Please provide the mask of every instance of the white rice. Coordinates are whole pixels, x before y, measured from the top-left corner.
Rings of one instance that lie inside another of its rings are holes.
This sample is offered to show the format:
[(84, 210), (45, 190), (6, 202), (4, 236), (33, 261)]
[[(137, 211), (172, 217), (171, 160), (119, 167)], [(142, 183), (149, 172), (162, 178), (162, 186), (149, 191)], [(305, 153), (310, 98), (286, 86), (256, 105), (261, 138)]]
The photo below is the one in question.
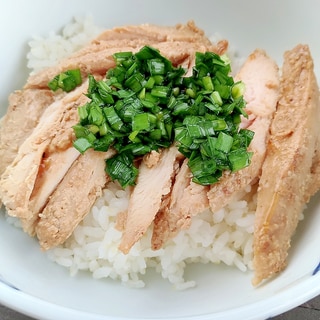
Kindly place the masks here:
[(84, 18), (80, 17), (75, 17), (73, 21), (63, 27), (60, 33), (58, 33), (53, 31), (45, 37), (35, 36), (33, 38), (29, 43), (30, 50), (27, 55), (27, 67), (30, 69), (32, 74), (46, 67), (55, 65), (58, 61), (84, 46), (95, 36), (99, 34), (102, 30), (93, 23), (93, 19), (90, 15)]
[[(102, 197), (98, 199), (90, 212), (75, 230), (73, 234), (65, 244), (49, 251), (48, 254), (51, 259), (70, 270), (71, 275), (75, 275), (79, 270), (90, 271), (95, 279), (108, 278), (119, 280), (123, 283), (135, 287), (143, 287), (146, 283), (140, 278), (146, 273), (148, 268), (153, 268), (178, 289), (185, 289), (196, 285), (195, 280), (184, 280), (184, 271), (187, 264), (194, 263), (223, 263), (229, 266), (233, 266), (244, 272), (248, 269), (252, 269), (252, 255), (253, 227), (255, 207), (255, 197), (248, 203), (244, 201), (235, 201), (219, 211), (213, 213), (208, 210), (197, 216), (193, 217), (190, 229), (181, 231), (176, 237), (168, 242), (161, 250), (153, 251), (150, 247), (152, 232), (152, 227), (139, 242), (134, 245), (129, 254), (124, 255), (118, 249), (122, 233), (115, 228), (117, 215), (127, 209), (129, 197), (129, 191), (124, 191), (115, 183), (110, 183), (104, 191)], [(33, 73), (47, 66), (54, 65), (57, 61), (83, 46), (102, 30), (93, 24), (92, 19), (88, 17), (84, 19), (78, 18), (63, 28), (61, 34), (51, 33), (47, 38), (36, 37), (29, 43), (28, 66)], [(230, 54), (235, 58), (235, 50)]]
[(119, 280), (126, 284), (136, 287), (142, 287), (146, 284), (140, 278), (146, 273), (148, 268), (153, 268), (172, 283), (177, 290), (195, 286), (195, 281), (184, 281), (184, 269), (188, 263), (223, 263), (229, 266), (235, 266), (242, 271), (251, 270), (252, 252), (253, 226), (255, 207), (255, 198), (249, 204), (245, 201), (235, 201), (224, 208), (214, 213), (208, 210), (199, 215), (192, 218), (191, 227), (187, 230), (183, 230), (162, 248), (155, 251), (151, 249), (152, 228), (150, 228), (141, 240), (134, 245), (129, 254), (125, 255), (118, 250), (122, 233), (116, 229), (116, 220), (119, 213), (126, 211), (129, 199), (129, 191), (122, 190), (117, 183), (111, 182), (104, 191), (102, 197), (98, 199), (90, 212), (80, 224), (65, 244), (53, 249), (48, 252), (50, 258), (59, 264), (70, 269), (71, 275), (75, 275), (79, 270), (86, 270), (91, 272), (93, 277), (97, 279), (104, 278), (110, 278)]

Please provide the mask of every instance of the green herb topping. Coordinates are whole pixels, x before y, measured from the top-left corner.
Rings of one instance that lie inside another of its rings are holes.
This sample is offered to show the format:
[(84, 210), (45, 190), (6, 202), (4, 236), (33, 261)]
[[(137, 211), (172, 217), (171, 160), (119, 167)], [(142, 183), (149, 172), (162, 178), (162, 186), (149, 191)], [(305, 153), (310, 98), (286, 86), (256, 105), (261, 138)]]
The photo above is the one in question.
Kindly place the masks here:
[(68, 70), (55, 76), (50, 82), (49, 80), (48, 87), (53, 91), (55, 91), (59, 89), (59, 88), (66, 92), (69, 92), (76, 88), (77, 86), (82, 84), (82, 79), (81, 74), (79, 69), (76, 69), (72, 70)]
[(246, 117), (243, 82), (235, 82), (230, 75), (230, 64), (226, 57), (211, 52), (196, 53), (195, 64), (191, 76), (187, 76), (183, 68), (174, 66), (154, 48), (145, 45), (138, 53), (124, 52), (114, 54), (116, 67), (108, 71), (105, 79), (97, 81), (90, 75), (87, 95), (91, 100), (79, 108), (80, 122), (73, 127), (76, 137), (74, 147), (82, 153), (91, 148), (100, 151), (106, 151), (111, 146), (117, 151), (116, 155), (106, 161), (106, 171), (113, 180), (118, 180), (123, 187), (134, 185), (139, 171), (134, 164), (134, 159), (150, 152), (176, 144), (182, 154), (189, 159), (188, 164), (193, 176), (193, 181), (203, 185), (207, 185), (217, 182), (224, 170), (237, 171), (249, 165), (252, 154), (247, 149), (254, 135), (252, 131), (239, 128), (241, 114)]

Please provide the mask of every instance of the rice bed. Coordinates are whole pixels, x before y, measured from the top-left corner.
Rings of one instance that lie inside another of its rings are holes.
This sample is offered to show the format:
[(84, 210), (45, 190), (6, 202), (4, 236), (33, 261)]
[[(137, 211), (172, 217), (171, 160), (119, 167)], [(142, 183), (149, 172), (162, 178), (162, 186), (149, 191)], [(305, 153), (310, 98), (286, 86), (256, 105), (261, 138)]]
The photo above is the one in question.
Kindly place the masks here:
[(190, 263), (223, 263), (229, 266), (235, 266), (242, 271), (252, 268), (252, 248), (255, 205), (254, 199), (249, 203), (243, 200), (235, 201), (224, 208), (214, 213), (208, 210), (192, 218), (191, 228), (181, 231), (162, 248), (158, 250), (151, 250), (152, 226), (140, 241), (135, 244), (127, 255), (118, 250), (122, 234), (116, 227), (117, 215), (127, 209), (130, 195), (128, 190), (122, 190), (117, 183), (111, 182), (107, 186), (103, 193), (102, 197), (98, 199), (90, 212), (78, 226), (71, 237), (62, 245), (48, 251), (49, 258), (61, 265), (70, 269), (71, 275), (75, 275), (80, 270), (90, 271), (95, 279), (108, 278), (119, 280), (123, 283), (135, 287), (142, 287), (146, 284), (141, 280), (141, 275), (145, 274), (148, 268), (153, 268), (178, 289), (183, 289), (195, 286), (195, 282), (184, 280), (184, 273), (186, 265)]

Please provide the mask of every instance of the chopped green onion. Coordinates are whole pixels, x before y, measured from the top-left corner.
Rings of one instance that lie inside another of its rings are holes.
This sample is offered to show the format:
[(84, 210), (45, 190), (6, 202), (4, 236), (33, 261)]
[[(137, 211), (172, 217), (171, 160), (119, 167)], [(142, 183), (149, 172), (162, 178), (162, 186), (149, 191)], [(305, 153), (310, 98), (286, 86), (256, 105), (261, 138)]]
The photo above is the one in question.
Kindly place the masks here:
[(205, 90), (212, 91), (214, 90), (214, 88), (211, 77), (210, 76), (206, 76), (202, 78), (202, 82), (205, 89)]
[[(106, 171), (113, 180), (118, 180), (123, 187), (134, 185), (139, 171), (135, 166), (136, 159), (151, 151), (176, 145), (181, 153), (189, 159), (188, 164), (193, 176), (193, 181), (203, 185), (209, 185), (218, 181), (224, 170), (237, 171), (249, 165), (252, 155), (247, 149), (253, 137), (253, 132), (239, 128), (242, 116), (246, 116), (243, 95), (245, 87), (242, 82), (235, 82), (230, 75), (230, 62), (226, 56), (220, 56), (212, 52), (196, 53), (195, 62), (191, 76), (186, 76), (184, 68), (176, 67), (156, 49), (146, 46), (136, 53), (128, 52), (120, 52), (113, 55), (117, 66), (108, 71), (105, 79), (97, 81), (90, 74), (87, 96), (91, 101), (80, 107), (78, 111), (80, 120), (73, 128), (76, 136), (74, 146), (82, 153), (91, 148), (100, 151), (105, 151), (112, 147), (117, 151), (116, 155), (106, 161)], [(52, 85), (58, 86), (69, 82), (67, 74), (56, 77)]]
[(154, 86), (151, 90), (151, 95), (152, 95), (156, 97), (162, 98), (166, 98), (169, 94), (170, 90), (171, 89), (165, 86)]
[(157, 59), (151, 59), (147, 61), (149, 71), (152, 76), (155, 75), (164, 75), (166, 72), (166, 65), (163, 60), (164, 59), (155, 58)]
[(209, 95), (211, 96), (209, 96), (212, 102), (220, 107), (221, 106), (223, 105), (223, 101), (219, 92), (218, 91), (214, 91)]
[(107, 120), (112, 128), (115, 130), (120, 131), (124, 124), (122, 120), (118, 115), (114, 108), (115, 107), (109, 106), (111, 107), (105, 107), (103, 110)]
[(88, 119), (90, 123), (95, 125), (99, 126), (104, 122), (104, 118), (102, 110), (99, 106), (95, 105), (93, 105), (90, 109), (88, 116)]
[(138, 169), (134, 166), (133, 161), (133, 156), (127, 153), (120, 153), (111, 158), (106, 160), (106, 171), (113, 180), (118, 180), (124, 189), (127, 185), (134, 185), (136, 179), (138, 174)]
[(223, 132), (219, 132), (219, 134), (216, 141), (215, 149), (219, 150), (223, 152), (227, 153), (230, 151), (233, 144), (233, 137)]
[(243, 96), (245, 90), (245, 86), (243, 82), (238, 82), (234, 84), (231, 90), (232, 97), (235, 98), (241, 98), (239, 97)]
[(244, 149), (240, 149), (232, 151), (231, 151), (228, 156), (229, 162), (230, 160), (231, 170), (234, 172), (239, 170), (249, 165), (252, 155), (253, 154), (246, 151), (248, 150)]
[(81, 153), (83, 153), (90, 148), (92, 148), (93, 145), (92, 144), (89, 140), (83, 137), (79, 137), (75, 142), (74, 140), (73, 146)]
[(82, 84), (82, 79), (80, 69), (71, 69), (73, 70), (68, 70), (57, 75), (50, 81), (49, 80), (48, 87), (53, 91), (55, 91), (59, 89), (59, 88), (66, 92), (69, 92), (76, 88), (77, 86)]
[(113, 55), (114, 58), (117, 63), (117, 64), (121, 64), (121, 62), (126, 61), (133, 56), (132, 52), (118, 52)]
[[(152, 115), (151, 115), (148, 113), (139, 113), (134, 116), (132, 122), (132, 130), (135, 131), (144, 131), (142, 130), (150, 131), (151, 124), (152, 120)], [(153, 117), (153, 123), (155, 119)]]
[(78, 107), (78, 113), (80, 120), (81, 123), (87, 119), (88, 118), (88, 114), (87, 105), (83, 105), (83, 106)]

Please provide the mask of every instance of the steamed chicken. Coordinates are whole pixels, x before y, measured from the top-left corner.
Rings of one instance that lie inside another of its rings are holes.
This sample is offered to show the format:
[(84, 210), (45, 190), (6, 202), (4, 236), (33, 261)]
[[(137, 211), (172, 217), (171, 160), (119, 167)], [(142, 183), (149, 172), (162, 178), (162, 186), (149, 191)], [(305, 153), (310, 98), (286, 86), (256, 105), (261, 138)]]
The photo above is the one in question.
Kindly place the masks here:
[[(118, 215), (118, 228), (122, 233), (119, 249), (126, 254), (148, 229), (152, 228), (151, 246), (155, 250), (159, 249), (182, 230), (190, 227), (192, 217), (208, 209), (215, 212), (235, 200), (241, 199), (246, 196), (248, 187), (258, 194), (254, 236), (254, 285), (282, 270), (285, 266), (291, 238), (297, 226), (299, 215), (310, 198), (320, 188), (319, 161), (320, 157), (319, 148), (319, 93), (313, 69), (313, 61), (307, 46), (299, 45), (284, 54), (284, 62), (281, 74), (277, 65), (263, 50), (257, 49), (248, 58), (234, 79), (242, 81), (246, 86), (245, 94), (247, 118), (242, 118), (241, 127), (256, 132), (248, 149), (253, 153), (250, 166), (235, 172), (225, 171), (218, 182), (209, 186), (204, 186), (193, 182), (187, 159), (175, 145), (157, 152), (153, 151), (144, 157), (139, 164), (139, 174), (130, 196), (128, 210)], [(116, 52), (136, 52), (145, 44), (157, 49), (176, 66), (181, 66), (191, 73), (196, 52), (212, 51), (221, 55), (227, 51), (228, 43), (224, 40), (214, 44), (191, 21), (185, 25), (166, 27), (147, 25), (121, 27), (107, 30), (97, 37), (87, 46), (59, 62), (56, 66), (47, 68), (30, 76), (24, 88), (10, 95), (8, 111), (1, 121), (0, 132), (0, 198), (9, 215), (21, 219), (23, 230), (37, 237), (42, 248), (46, 250), (65, 242), (83, 219), (110, 180), (105, 171), (105, 159), (112, 157), (115, 152), (112, 148), (104, 152), (89, 150), (82, 155), (73, 147), (74, 135), (72, 127), (79, 122), (78, 107), (85, 104), (87, 100), (88, 74), (93, 75), (97, 80), (103, 78), (108, 70), (116, 65), (112, 56)], [(61, 92), (54, 93), (48, 89), (48, 83), (56, 74), (79, 67), (84, 83), (69, 93)]]

